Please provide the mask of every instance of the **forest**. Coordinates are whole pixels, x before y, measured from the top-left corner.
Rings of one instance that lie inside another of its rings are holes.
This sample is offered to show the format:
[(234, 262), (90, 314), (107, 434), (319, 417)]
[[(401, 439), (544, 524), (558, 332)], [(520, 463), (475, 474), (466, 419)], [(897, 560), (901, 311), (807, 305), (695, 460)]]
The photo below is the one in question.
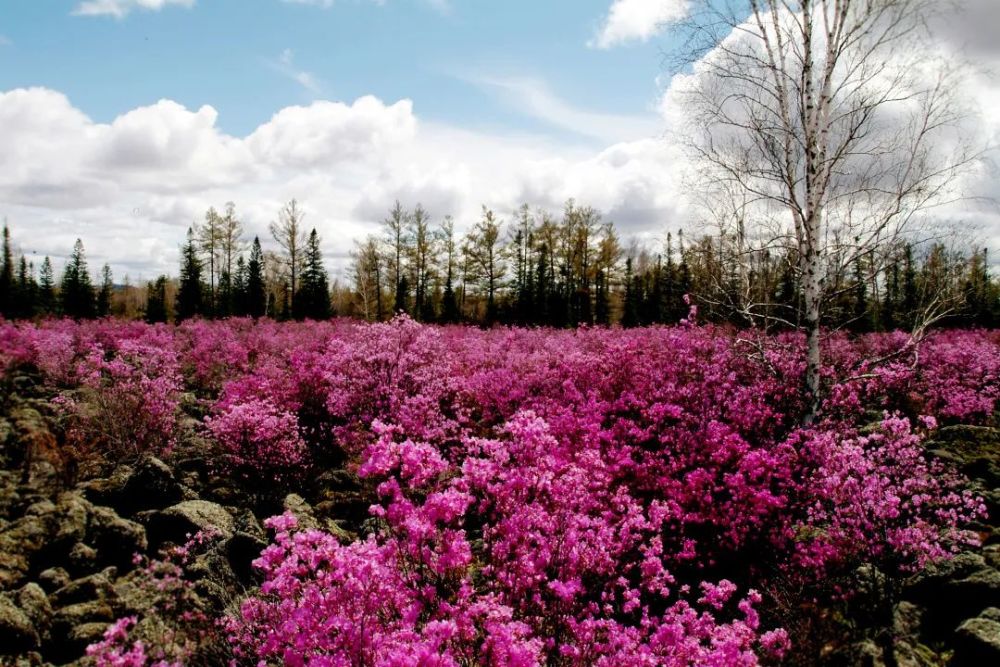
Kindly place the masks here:
[[(484, 207), (481, 219), (460, 236), (450, 216), (436, 224), (418, 203), (411, 212), (396, 202), (382, 222), (382, 233), (357, 240), (344, 280), (330, 280), (316, 228), (306, 231), (301, 207), (294, 199), (279, 211), (267, 252), (257, 235), (249, 243), (233, 203), (221, 214), (210, 208), (203, 223), (190, 228), (180, 250), (178, 277), (161, 276), (141, 287), (116, 282), (108, 265), (92, 277), (81, 240), (74, 246), (59, 281), (47, 256), (38, 267), (15, 251), (9, 228), (4, 228), (0, 286), (0, 313), (11, 319), (62, 315), (75, 318), (112, 317), (174, 323), (190, 318), (265, 317), (280, 320), (343, 316), (382, 322), (401, 312), (420, 322), (565, 327), (618, 324), (627, 327), (677, 323), (688, 315), (689, 301), (698, 304), (702, 321), (789, 330), (802, 324), (802, 297), (794, 248), (744, 249), (733, 235), (722, 233), (691, 238), (667, 232), (662, 244), (622, 243), (612, 221), (604, 221), (599, 211), (568, 201), (560, 217), (522, 204), (508, 221)], [(929, 318), (942, 325), (992, 327), (1000, 325), (1000, 282), (990, 274), (991, 260), (986, 247), (901, 239), (885, 251), (889, 255), (876, 267), (871, 257), (859, 256), (845, 270), (831, 271), (823, 325), (857, 332), (907, 330)], [(746, 303), (758, 304), (760, 310), (748, 314)]]

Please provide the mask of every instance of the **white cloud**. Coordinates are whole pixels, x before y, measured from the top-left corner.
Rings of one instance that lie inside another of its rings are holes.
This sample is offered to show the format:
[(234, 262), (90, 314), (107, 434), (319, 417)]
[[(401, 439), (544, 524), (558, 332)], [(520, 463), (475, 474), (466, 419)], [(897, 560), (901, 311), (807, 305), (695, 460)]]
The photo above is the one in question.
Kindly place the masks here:
[(630, 41), (647, 41), (657, 34), (667, 25), (685, 18), (689, 10), (690, 0), (614, 0), (603, 22), (596, 35), (588, 44), (592, 48), (608, 49)]
[(276, 61), (267, 61), (268, 65), (278, 72), (296, 82), (306, 91), (313, 94), (317, 94), (322, 91), (323, 85), (315, 75), (308, 71), (297, 68), (294, 62), (294, 53), (290, 48), (286, 48), (281, 55)]
[(528, 77), (509, 77), (471, 76), (462, 78), (500, 96), (512, 109), (579, 135), (607, 142), (611, 142), (643, 138), (658, 133), (660, 124), (654, 115), (619, 115), (594, 112), (576, 107), (557, 96), (545, 82)]
[(310, 224), (317, 227), (334, 270), (342, 266), (355, 238), (374, 231), (396, 197), (409, 207), (422, 202), (437, 220), (451, 213), (460, 229), (474, 223), (483, 203), (507, 217), (522, 201), (558, 209), (568, 196), (601, 208), (628, 234), (656, 228), (673, 216), (675, 195), (664, 162), (662, 142), (652, 139), (620, 143), (600, 152), (530, 134), (489, 133), (418, 120), (410, 100), (387, 103), (368, 95), (350, 103), (323, 101), (283, 108), (245, 137), (230, 136), (217, 127), (217, 112), (209, 105), (193, 111), (169, 99), (128, 111), (109, 123), (94, 122), (56, 91), (35, 87), (0, 94), (0, 178), (0, 216), (8, 216), (17, 240), (28, 250), (62, 259), (77, 236), (83, 238), (94, 268), (108, 260), (119, 277), (127, 271), (133, 279), (177, 272), (177, 250), (187, 227), (209, 207), (235, 201), (249, 233), (269, 243), (267, 227), (284, 201), (296, 196), (306, 207)]
[(73, 11), (74, 15), (89, 16), (111, 16), (119, 19), (123, 18), (134, 9), (158, 11), (169, 5), (176, 5), (189, 8), (195, 4), (195, 0), (86, 0), (79, 3)]

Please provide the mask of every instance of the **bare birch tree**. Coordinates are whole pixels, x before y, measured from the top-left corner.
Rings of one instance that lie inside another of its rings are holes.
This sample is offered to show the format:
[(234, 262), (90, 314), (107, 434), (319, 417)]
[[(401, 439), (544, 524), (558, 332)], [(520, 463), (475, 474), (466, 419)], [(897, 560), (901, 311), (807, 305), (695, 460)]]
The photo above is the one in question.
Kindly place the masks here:
[[(828, 275), (840, 273), (863, 257), (872, 270), (879, 270), (889, 255), (886, 251), (933, 207), (954, 199), (956, 175), (976, 157), (959, 130), (962, 112), (953, 95), (959, 69), (936, 61), (927, 29), (930, 14), (940, 8), (938, 0), (701, 0), (685, 27), (693, 72), (674, 79), (679, 101), (686, 114), (687, 126), (678, 130), (700, 169), (702, 181), (736, 197), (735, 220), (749, 229), (757, 219), (781, 225), (759, 226), (757, 244), (781, 245), (794, 251), (803, 299), (802, 327), (807, 335), (806, 387), (811, 399), (806, 421), (813, 421), (820, 404), (821, 326)], [(747, 231), (742, 229), (738, 252), (746, 252)]]

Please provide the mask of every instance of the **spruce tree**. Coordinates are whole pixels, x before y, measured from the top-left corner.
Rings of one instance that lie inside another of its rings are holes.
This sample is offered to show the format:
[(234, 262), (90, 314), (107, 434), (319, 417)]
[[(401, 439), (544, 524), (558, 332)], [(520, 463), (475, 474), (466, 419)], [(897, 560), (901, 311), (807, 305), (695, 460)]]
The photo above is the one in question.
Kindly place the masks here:
[(14, 304), (13, 302), (14, 276), (14, 266), (13, 253), (11, 245), (9, 228), (5, 222), (3, 229), (2, 252), (2, 256), (0, 256), (0, 315), (7, 317), (11, 317)]
[(639, 326), (639, 319), (640, 299), (638, 282), (634, 274), (632, 257), (626, 258), (625, 273), (625, 289), (623, 301), (623, 311), (621, 323), (624, 328)]
[(251, 249), (249, 260), (247, 264), (246, 289), (246, 314), (256, 318), (264, 316), (267, 302), (264, 275), (264, 258), (259, 238), (255, 236)]
[(38, 310), (43, 314), (52, 314), (55, 308), (56, 302), (55, 285), (54, 274), (50, 258), (46, 256), (41, 265), (39, 281)]
[(202, 267), (193, 231), (190, 227), (187, 236), (187, 243), (183, 246), (181, 254), (180, 284), (178, 290), (175, 316), (178, 322), (205, 313), (204, 296), (205, 289), (202, 279)]
[(19, 265), (16, 288), (14, 295), (16, 300), (13, 310), (16, 317), (25, 318), (32, 318), (35, 314), (37, 303), (37, 283), (35, 282), (33, 266), (27, 260), (25, 256), (21, 255)]
[(98, 317), (105, 317), (109, 315), (111, 310), (111, 303), (114, 289), (111, 268), (106, 262), (102, 268), (101, 277), (102, 275), (101, 287), (97, 299), (97, 313)]
[(162, 323), (168, 321), (166, 292), (167, 278), (161, 275), (156, 281), (152, 281), (147, 284), (147, 300), (144, 319), (149, 323)]
[(307, 240), (302, 273), (300, 279), (299, 290), (294, 299), (294, 314), (297, 319), (308, 318), (320, 320), (330, 318), (330, 299), (327, 274), (323, 264), (319, 238), (316, 230), (312, 229)]
[(81, 240), (77, 238), (64, 272), (60, 292), (62, 311), (64, 315), (77, 319), (94, 317), (95, 312), (95, 295), (85, 257), (84, 247)]

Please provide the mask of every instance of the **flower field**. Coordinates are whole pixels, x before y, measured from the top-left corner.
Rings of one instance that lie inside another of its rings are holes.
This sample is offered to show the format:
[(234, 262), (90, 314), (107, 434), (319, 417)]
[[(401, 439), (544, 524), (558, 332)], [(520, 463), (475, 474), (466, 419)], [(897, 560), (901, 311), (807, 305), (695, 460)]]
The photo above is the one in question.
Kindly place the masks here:
[[(161, 637), (135, 636), (136, 616), (122, 616), (87, 652), (97, 665), (200, 664), (206, 644), (225, 645), (226, 659), (241, 664), (424, 666), (481, 665), (740, 665), (810, 663), (804, 623), (866, 600), (878, 627), (880, 605), (893, 604), (904, 579), (981, 541), (986, 506), (957, 471), (924, 448), (940, 425), (992, 423), (1000, 392), (1000, 333), (983, 331), (938, 331), (913, 347), (905, 334), (830, 335), (825, 342), (825, 401), (817, 419), (805, 426), (803, 339), (792, 333), (763, 337), (711, 326), (562, 330), (423, 326), (402, 316), (388, 323), (192, 321), (176, 326), (107, 321), (0, 324), (0, 364), (7, 378), (29, 370), (58, 418), (57, 446), (23, 455), (36, 463), (44, 458), (73, 485), (118, 463), (151, 456), (170, 462), (198, 445), (209, 472), (239, 490), (244, 508), (266, 521), (267, 545), (254, 562), (253, 582), (192, 632), (179, 617)], [(367, 516), (325, 516), (344, 530), (283, 510), (281, 499), (293, 492), (314, 501), (317, 479), (332, 469), (357, 476)], [(183, 563), (173, 573), (157, 590), (187, 591)], [(177, 545), (170, 557), (181, 560), (200, 545)], [(881, 573), (875, 588), (860, 583), (864, 571)], [(165, 564), (135, 562), (149, 573)]]

